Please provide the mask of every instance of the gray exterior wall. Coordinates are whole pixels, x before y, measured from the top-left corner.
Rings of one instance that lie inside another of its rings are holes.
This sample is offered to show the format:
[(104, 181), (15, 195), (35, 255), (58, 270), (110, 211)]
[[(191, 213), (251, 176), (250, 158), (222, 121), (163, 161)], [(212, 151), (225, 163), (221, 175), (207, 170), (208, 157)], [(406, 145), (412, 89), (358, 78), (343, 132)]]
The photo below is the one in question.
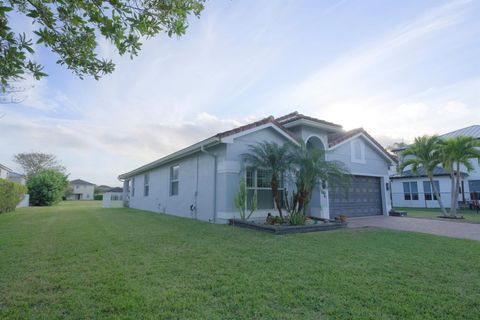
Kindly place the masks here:
[[(163, 212), (179, 216), (213, 222), (224, 223), (230, 218), (239, 216), (238, 212), (234, 205), (234, 197), (238, 191), (240, 179), (245, 178), (245, 165), (241, 156), (249, 151), (249, 146), (262, 141), (282, 143), (286, 142), (286, 137), (271, 127), (234, 137), (215, 147), (208, 149), (209, 152), (217, 155), (216, 175), (214, 174), (215, 162), (213, 157), (203, 152), (199, 152), (165, 164), (149, 171), (150, 179), (148, 196), (144, 196), (144, 173), (135, 176), (135, 195), (132, 197), (132, 187), (128, 188), (127, 185), (131, 178), (125, 181), (124, 188), (124, 197), (130, 207), (156, 212)], [(355, 174), (380, 177), (382, 181), (382, 196), (385, 215), (390, 209), (390, 199), (384, 189), (385, 183), (388, 179), (388, 170), (389, 162), (365, 142), (365, 163), (360, 164), (351, 162), (351, 149), (349, 141), (327, 152), (327, 159), (341, 161)], [(313, 135), (321, 139), (324, 145), (327, 146), (327, 134), (324, 130), (308, 127), (288, 128), (297, 135), (305, 140)], [(170, 167), (179, 164), (179, 195), (170, 197)], [(321, 212), (317, 216), (329, 218), (328, 207), (328, 190), (323, 194), (317, 188)], [(263, 217), (269, 212), (276, 214), (272, 201), (272, 209), (257, 210), (252, 217)], [(286, 189), (292, 189), (286, 178)], [(189, 210), (192, 204), (197, 210)], [(216, 184), (216, 193), (213, 192)]]
[[(203, 152), (198, 153), (185, 157), (178, 161), (174, 161), (149, 171), (149, 191), (148, 196), (144, 196), (144, 181), (145, 173), (134, 176), (135, 180), (135, 193), (133, 196), (131, 183), (128, 188), (124, 184), (124, 197), (128, 202), (129, 207), (148, 211), (169, 213), (179, 216), (214, 222), (214, 217), (214, 158)], [(175, 165), (179, 165), (179, 190), (178, 195), (170, 195), (170, 168)], [(206, 150), (217, 155), (218, 161), (222, 161), (225, 157), (225, 146), (223, 145)], [(196, 209), (192, 210), (189, 208), (192, 204)], [(219, 195), (217, 191), (217, 205), (218, 203)], [(130, 183), (133, 179), (129, 179)]]

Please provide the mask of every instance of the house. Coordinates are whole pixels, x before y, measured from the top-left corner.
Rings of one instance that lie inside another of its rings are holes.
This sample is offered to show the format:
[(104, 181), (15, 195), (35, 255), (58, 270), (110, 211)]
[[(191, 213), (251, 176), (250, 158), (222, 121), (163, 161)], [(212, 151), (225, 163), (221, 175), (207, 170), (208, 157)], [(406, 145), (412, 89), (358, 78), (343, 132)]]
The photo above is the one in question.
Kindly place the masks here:
[(25, 175), (21, 174), (11, 171), (7, 173), (7, 179), (13, 182), (15, 182), (24, 185), (26, 184), (26, 179)]
[[(330, 190), (327, 185), (319, 183), (313, 193), (308, 212), (312, 217), (329, 218), (342, 214), (350, 216), (387, 215), (391, 207), (389, 192), (389, 180), (388, 169), (394, 162), (393, 157), (362, 128), (345, 132), (340, 125), (293, 112), (278, 118), (270, 117), (218, 134), (119, 176), (124, 183), (123, 199), (126, 205), (130, 207), (157, 212), (164, 212), (179, 216), (224, 224), (229, 218), (238, 217), (238, 212), (234, 205), (234, 198), (239, 188), (239, 183), (243, 177), (247, 182), (249, 196), (257, 195), (258, 208), (253, 217), (265, 217), (269, 212), (276, 213), (269, 183), (264, 179), (269, 174), (264, 170), (254, 170), (248, 167), (242, 156), (248, 151), (249, 146), (264, 141), (281, 143), (290, 142), (297, 144), (299, 137), (306, 142), (308, 148), (318, 148), (326, 151), (326, 160), (342, 161), (355, 177), (347, 194), (344, 190)], [(283, 188), (292, 189), (292, 184), (285, 180)]]
[[(391, 174), (391, 190), (392, 202), (394, 207), (410, 207), (439, 208), (439, 205), (430, 182), (423, 170), (419, 169), (415, 175), (408, 167), (402, 172), (396, 172)], [(470, 160), (475, 169), (471, 172), (467, 172), (465, 168), (461, 167), (460, 172), (461, 180), (460, 191), (457, 198), (459, 202), (467, 203), (471, 200), (478, 200), (480, 193), (480, 165), (476, 158)], [(443, 203), (445, 207), (451, 207), (451, 180), (450, 173), (445, 169), (440, 166), (434, 169), (434, 181)], [(480, 140), (480, 125), (474, 125), (438, 136), (442, 139), (460, 136), (469, 136)], [(408, 147), (402, 147), (392, 151), (400, 156), (401, 152)]]
[(67, 197), (65, 198), (68, 200), (94, 200), (94, 192), (95, 184), (80, 179), (76, 179), (69, 182), (69, 193)]
[[(19, 174), (15, 172), (9, 168), (1, 164), (0, 165), (0, 178), (3, 179), (10, 180), (10, 181), (25, 185), (26, 181), (24, 175), (20, 174)], [(16, 208), (21, 208), (30, 206), (29, 205), (29, 194), (25, 194), (20, 202), (17, 204)]]
[(1, 164), (0, 165), (0, 178), (5, 179), (9, 178), (8, 177), (8, 173), (13, 171), (11, 169)]

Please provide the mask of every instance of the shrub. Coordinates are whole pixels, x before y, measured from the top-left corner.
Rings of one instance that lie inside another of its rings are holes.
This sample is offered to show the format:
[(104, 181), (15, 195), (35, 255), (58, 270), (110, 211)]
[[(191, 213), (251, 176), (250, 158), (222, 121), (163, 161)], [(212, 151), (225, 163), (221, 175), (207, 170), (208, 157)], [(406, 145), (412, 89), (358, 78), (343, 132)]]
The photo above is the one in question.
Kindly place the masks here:
[(103, 194), (95, 194), (94, 196), (94, 200), (103, 200)]
[(290, 224), (293, 225), (304, 225), (306, 222), (306, 216), (302, 213), (304, 212), (295, 212), (291, 214), (290, 213), (289, 220)]
[(279, 216), (272, 216), (271, 213), (268, 213), (266, 220), (266, 223), (270, 225), (281, 224), (283, 224), (285, 222), (283, 218)]
[(68, 187), (68, 183), (67, 176), (55, 170), (44, 170), (28, 179), (27, 185), (30, 196), (30, 204), (37, 206), (49, 206), (57, 203), (61, 201)]
[(4, 179), (0, 179), (0, 213), (14, 211), (17, 205), (22, 199), (22, 198), (27, 192), (27, 188), (23, 185), (9, 181)]

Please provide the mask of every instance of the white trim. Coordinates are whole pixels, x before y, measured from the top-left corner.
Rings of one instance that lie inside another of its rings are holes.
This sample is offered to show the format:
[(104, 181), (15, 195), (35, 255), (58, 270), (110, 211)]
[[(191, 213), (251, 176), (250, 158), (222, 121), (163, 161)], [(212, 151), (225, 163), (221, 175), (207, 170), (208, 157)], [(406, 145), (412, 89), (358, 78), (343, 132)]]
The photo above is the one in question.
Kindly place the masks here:
[(299, 145), (299, 143), (291, 136), (281, 129), (276, 125), (270, 122), (267, 123), (235, 134), (233, 134), (221, 139), (221, 142), (226, 143), (233, 143), (236, 138), (252, 133), (258, 131), (262, 130), (269, 127), (273, 128), (273, 129), (292, 142), (297, 145)]
[(381, 154), (387, 159), (388, 159), (391, 164), (395, 164), (393, 160), (390, 155), (386, 153), (381, 149), (369, 138), (362, 132), (359, 133), (329, 148), (329, 150), (333, 150), (337, 148), (347, 142), (359, 137), (363, 137), (366, 141), (368, 141), (371, 146), (372, 146)]
[(324, 147), (324, 149), (322, 149), (326, 152), (328, 149), (328, 143), (325, 139), (325, 137), (322, 138), (322, 137), (316, 134), (311, 134), (305, 139), (305, 143), (307, 144), (309, 139), (313, 137), (319, 138), (322, 143)]

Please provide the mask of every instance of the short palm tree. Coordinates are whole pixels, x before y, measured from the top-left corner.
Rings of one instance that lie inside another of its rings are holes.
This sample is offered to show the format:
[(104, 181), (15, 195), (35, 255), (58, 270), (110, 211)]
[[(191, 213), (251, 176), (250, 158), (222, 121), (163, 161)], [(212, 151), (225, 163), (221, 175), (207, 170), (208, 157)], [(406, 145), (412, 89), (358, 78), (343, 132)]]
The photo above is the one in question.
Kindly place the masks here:
[(294, 201), (294, 206), (298, 212), (305, 214), (305, 210), (311, 198), (312, 192), (316, 184), (320, 181), (328, 183), (330, 187), (340, 186), (345, 187), (349, 185), (351, 178), (350, 173), (341, 162), (335, 161), (325, 161), (325, 151), (318, 149), (308, 149), (302, 140), (299, 147), (292, 148), (291, 161), (295, 169), (296, 181), (296, 193)]
[[(419, 168), (423, 169), (431, 184), (434, 193), (444, 215), (446, 217), (447, 212), (443, 204), (439, 191), (433, 181), (434, 173), (435, 168), (441, 164), (441, 158), (439, 150), (439, 146), (440, 139), (436, 136), (424, 136), (415, 138), (415, 142), (401, 153), (402, 162), (399, 167), (401, 172), (407, 167), (410, 166), (413, 174), (417, 174)], [(403, 160), (409, 156), (413, 156), (410, 159)]]
[(457, 136), (459, 137), (450, 138), (439, 141), (439, 150), (443, 167), (447, 169), (451, 176), (452, 185), (451, 190), (452, 194), (452, 203), (450, 213), (452, 217), (456, 216), (458, 193), (459, 195), (460, 182), (461, 178), (460, 171), (462, 165), (469, 173), (475, 169), (469, 159), (480, 159), (480, 140), (466, 136)]
[(281, 145), (274, 142), (263, 141), (254, 145), (249, 145), (249, 153), (244, 154), (244, 159), (246, 160), (247, 164), (255, 169), (260, 169), (269, 170), (271, 174), (271, 182), (272, 196), (278, 211), (281, 218), (283, 218), (281, 198), (278, 191), (280, 182), (283, 175), (290, 165), (290, 152), (291, 144), (287, 143)]

